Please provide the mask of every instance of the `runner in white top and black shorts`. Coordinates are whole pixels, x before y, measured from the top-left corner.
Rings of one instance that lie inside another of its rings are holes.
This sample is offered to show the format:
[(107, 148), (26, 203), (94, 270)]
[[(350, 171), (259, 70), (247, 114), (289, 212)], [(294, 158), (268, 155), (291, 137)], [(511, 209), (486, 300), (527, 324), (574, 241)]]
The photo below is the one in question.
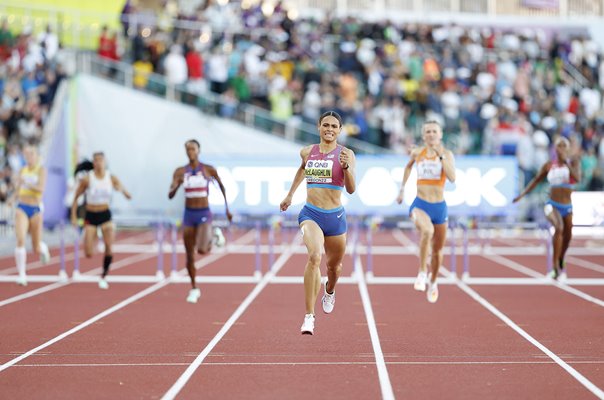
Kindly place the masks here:
[(106, 290), (109, 286), (104, 277), (108, 274), (112, 258), (112, 245), (114, 241), (115, 231), (111, 216), (110, 203), (114, 189), (120, 192), (128, 199), (132, 198), (130, 194), (123, 186), (117, 177), (111, 174), (106, 168), (104, 152), (93, 153), (93, 169), (81, 181), (75, 193), (71, 209), (71, 221), (74, 226), (78, 225), (77, 218), (78, 198), (85, 193), (86, 197), (86, 210), (84, 224), (84, 248), (86, 257), (92, 257), (94, 241), (97, 235), (97, 231), (100, 226), (105, 247), (103, 266), (99, 287)]

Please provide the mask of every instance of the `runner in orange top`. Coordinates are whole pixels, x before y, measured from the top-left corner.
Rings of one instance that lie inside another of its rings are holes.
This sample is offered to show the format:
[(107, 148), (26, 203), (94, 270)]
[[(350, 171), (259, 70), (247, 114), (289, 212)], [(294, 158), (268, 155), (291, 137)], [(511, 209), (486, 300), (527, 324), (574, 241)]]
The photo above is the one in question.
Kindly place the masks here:
[[(428, 285), (427, 295), (428, 302), (435, 303), (438, 299), (437, 275), (444, 256), (442, 252), (446, 237), (448, 216), (447, 204), (444, 200), (444, 186), (447, 179), (451, 182), (455, 182), (455, 160), (452, 152), (444, 148), (442, 141), (442, 129), (436, 121), (428, 121), (423, 125), (422, 134), (424, 145), (413, 150), (410, 159), (405, 168), (403, 180), (397, 201), (400, 205), (403, 200), (404, 187), (411, 173), (413, 164), (417, 163), (417, 196), (410, 207), (409, 214), (420, 234), (420, 263), (419, 272), (414, 285), (415, 290), (424, 291)], [(431, 244), (432, 250), (429, 272), (427, 262)]]

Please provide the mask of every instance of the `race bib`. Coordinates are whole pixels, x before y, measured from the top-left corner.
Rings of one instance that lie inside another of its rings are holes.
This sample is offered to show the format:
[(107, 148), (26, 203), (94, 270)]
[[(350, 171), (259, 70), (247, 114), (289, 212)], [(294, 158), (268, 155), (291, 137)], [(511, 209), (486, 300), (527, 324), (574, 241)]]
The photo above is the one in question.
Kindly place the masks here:
[(433, 160), (422, 160), (417, 164), (418, 179), (437, 180), (441, 179), (442, 171), (442, 165), (439, 161)]
[(333, 160), (310, 160), (306, 162), (305, 175), (307, 183), (332, 183)]

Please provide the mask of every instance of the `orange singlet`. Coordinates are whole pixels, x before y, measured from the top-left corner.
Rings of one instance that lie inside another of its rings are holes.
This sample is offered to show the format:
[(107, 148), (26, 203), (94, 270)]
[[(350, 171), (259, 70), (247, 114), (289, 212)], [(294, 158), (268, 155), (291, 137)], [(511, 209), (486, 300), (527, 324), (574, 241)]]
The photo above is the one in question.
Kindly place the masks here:
[(436, 185), (444, 187), (446, 179), (446, 176), (442, 165), (442, 161), (437, 156), (430, 158), (426, 156), (427, 148), (424, 148), (416, 159), (417, 167), (417, 185)]

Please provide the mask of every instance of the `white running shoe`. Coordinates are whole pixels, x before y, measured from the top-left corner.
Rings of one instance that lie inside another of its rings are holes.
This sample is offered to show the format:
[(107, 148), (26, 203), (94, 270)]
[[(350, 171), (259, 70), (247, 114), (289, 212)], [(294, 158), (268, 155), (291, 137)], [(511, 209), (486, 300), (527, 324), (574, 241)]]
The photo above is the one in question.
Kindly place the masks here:
[(431, 281), (428, 281), (427, 299), (430, 303), (434, 303), (438, 300), (439, 294), (437, 283), (437, 282), (432, 283)]
[(26, 276), (19, 276), (16, 281), (17, 285), (22, 286), (27, 286), (27, 280)]
[(559, 272), (557, 280), (560, 282), (565, 282), (567, 279), (567, 275), (565, 271), (564, 270), (560, 272)]
[(48, 247), (45, 243), (40, 243), (40, 259), (43, 264), (48, 264), (50, 260), (50, 255)]
[(218, 227), (214, 227), (213, 234), (213, 243), (218, 247), (223, 247), (225, 244), (226, 240), (223, 234), (221, 229)]
[(420, 271), (414, 283), (414, 289), (418, 291), (425, 291), (426, 289), (426, 283), (428, 279), (428, 276), (426, 272)]
[(331, 294), (327, 293), (326, 289), (327, 285), (326, 281), (324, 288), (324, 294), (322, 298), (322, 303), (323, 311), (327, 314), (331, 313), (333, 311), (335, 304), (335, 291)]
[(186, 301), (190, 303), (197, 303), (197, 302), (201, 295), (200, 289), (198, 288), (194, 288), (196, 289), (191, 289), (187, 298)]
[(109, 288), (108, 282), (103, 278), (101, 278), (98, 283), (98, 287), (101, 289), (105, 290)]
[(315, 317), (313, 314), (305, 314), (304, 322), (303, 323), (301, 327), (301, 334), (306, 334), (313, 335), (314, 331), (314, 327)]

